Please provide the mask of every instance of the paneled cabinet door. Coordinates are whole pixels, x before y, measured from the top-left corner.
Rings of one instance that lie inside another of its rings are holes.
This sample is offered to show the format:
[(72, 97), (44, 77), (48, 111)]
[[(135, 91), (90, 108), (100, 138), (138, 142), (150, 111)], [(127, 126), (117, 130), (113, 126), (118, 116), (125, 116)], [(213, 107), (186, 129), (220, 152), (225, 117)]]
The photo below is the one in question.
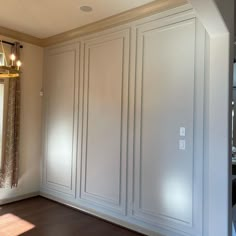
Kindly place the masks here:
[(124, 214), (126, 206), (126, 186), (127, 178), (126, 173), (127, 151), (127, 130), (128, 108), (128, 89), (129, 77), (128, 73), (129, 61), (129, 30), (124, 30), (119, 32), (96, 37), (90, 40), (85, 40), (83, 44), (84, 48), (84, 104), (83, 127), (82, 167), (80, 199), (88, 203), (119, 214)]
[(65, 46), (47, 50), (46, 55), (44, 88), (45, 92), (44, 97), (44, 111), (45, 115), (44, 120), (44, 135), (45, 139), (44, 146), (43, 177), (43, 187), (47, 189), (56, 191), (58, 194), (62, 194), (69, 197), (75, 197), (76, 149), (78, 102), (78, 94), (79, 56), (79, 44), (72, 44)]
[[(171, 16), (170, 20), (166, 19), (148, 23), (137, 28), (137, 50), (136, 85), (134, 159), (134, 192), (133, 199), (134, 203), (133, 214), (135, 218), (154, 225), (166, 227), (177, 232), (184, 232), (190, 235), (200, 235), (202, 214), (202, 181), (203, 137), (203, 92), (204, 74), (202, 66), (204, 62), (204, 48), (198, 45), (204, 45), (205, 32), (200, 24), (194, 19), (175, 19)], [(181, 133), (185, 129), (185, 134)]]

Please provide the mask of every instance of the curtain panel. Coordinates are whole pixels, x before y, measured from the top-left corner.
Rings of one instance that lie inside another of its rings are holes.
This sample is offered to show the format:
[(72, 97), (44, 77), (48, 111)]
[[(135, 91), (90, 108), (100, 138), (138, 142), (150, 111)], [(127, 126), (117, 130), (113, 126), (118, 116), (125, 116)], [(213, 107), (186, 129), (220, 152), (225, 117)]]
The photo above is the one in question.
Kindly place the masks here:
[[(5, 136), (5, 142), (3, 154), (2, 167), (0, 171), (0, 188), (10, 188), (17, 187), (18, 182), (19, 154), (19, 142), (20, 120), (20, 78), (9, 78), (8, 85), (8, 95), (6, 125), (6, 130), (4, 134)], [(16, 56), (17, 61), (20, 57), (20, 44), (16, 43), (12, 47), (12, 51)]]

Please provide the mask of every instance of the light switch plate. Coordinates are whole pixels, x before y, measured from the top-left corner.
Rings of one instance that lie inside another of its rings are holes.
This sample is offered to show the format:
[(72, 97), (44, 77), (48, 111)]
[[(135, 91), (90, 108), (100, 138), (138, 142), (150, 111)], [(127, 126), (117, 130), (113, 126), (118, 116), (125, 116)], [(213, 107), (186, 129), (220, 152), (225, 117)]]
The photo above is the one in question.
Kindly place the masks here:
[(185, 127), (180, 127), (180, 135), (181, 137), (185, 137), (186, 133)]
[(184, 140), (179, 140), (179, 150), (185, 150), (186, 148), (186, 141)]

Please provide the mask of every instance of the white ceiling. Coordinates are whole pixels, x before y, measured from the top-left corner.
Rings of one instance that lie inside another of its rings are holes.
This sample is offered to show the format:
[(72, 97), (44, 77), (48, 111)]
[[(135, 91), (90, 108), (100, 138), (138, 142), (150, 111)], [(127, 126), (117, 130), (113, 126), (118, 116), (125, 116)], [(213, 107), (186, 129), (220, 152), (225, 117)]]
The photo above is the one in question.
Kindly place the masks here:
[[(154, 1), (152, 0), (0, 0), (1, 5), (0, 10), (0, 26), (32, 35), (39, 38), (45, 38), (82, 26), (99, 20), (125, 11), (145, 4)], [(90, 13), (80, 11), (80, 7), (85, 5), (90, 6), (94, 9)]]

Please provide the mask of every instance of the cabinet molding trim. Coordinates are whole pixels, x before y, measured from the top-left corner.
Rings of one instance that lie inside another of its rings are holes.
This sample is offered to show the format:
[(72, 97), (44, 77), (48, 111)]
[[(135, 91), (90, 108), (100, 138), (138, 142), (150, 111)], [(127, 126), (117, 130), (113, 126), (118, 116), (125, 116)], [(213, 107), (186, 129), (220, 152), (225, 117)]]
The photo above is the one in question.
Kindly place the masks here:
[[(91, 201), (97, 204), (114, 211), (123, 214), (125, 213), (126, 179), (125, 163), (127, 162), (127, 123), (128, 109), (127, 105), (128, 93), (128, 77), (129, 71), (128, 67), (129, 59), (129, 44), (130, 30), (126, 29), (119, 32), (101, 36), (94, 39), (84, 41), (84, 50), (85, 60), (87, 64), (86, 68), (84, 68), (84, 79), (83, 92), (84, 96), (83, 125), (84, 129), (83, 134), (82, 161), (81, 190), (80, 198), (86, 201)], [(90, 50), (114, 41), (118, 41), (122, 46), (122, 72), (121, 84), (122, 88), (120, 92), (121, 105), (120, 122), (120, 148), (119, 161), (120, 165), (118, 189), (119, 195), (117, 199), (110, 199), (109, 197), (105, 197), (89, 191), (87, 188), (87, 154), (88, 130), (89, 108), (89, 102), (90, 90), (89, 86), (90, 82), (89, 74), (90, 68)]]
[(76, 187), (75, 185), (76, 167), (77, 141), (76, 138), (77, 125), (78, 107), (77, 108), (78, 102), (78, 92), (79, 74), (79, 70), (78, 65), (80, 61), (79, 55), (80, 49), (80, 45), (79, 43), (73, 44), (59, 48), (51, 50), (47, 50), (46, 53), (47, 58), (57, 55), (62, 55), (65, 53), (73, 53), (74, 69), (75, 69), (73, 81), (74, 86), (73, 93), (73, 111), (72, 118), (73, 116), (72, 131), (71, 137), (72, 135), (72, 146), (71, 161), (70, 163), (71, 167), (69, 181), (68, 185), (61, 184), (48, 179), (48, 170), (47, 165), (48, 157), (47, 159), (48, 153), (48, 123), (46, 119), (48, 115), (48, 93), (47, 89), (45, 93), (44, 108), (45, 110), (43, 128), (45, 137), (44, 150), (44, 154), (45, 156), (42, 164), (43, 166), (43, 172), (42, 187), (52, 189), (60, 193), (69, 195), (74, 198), (75, 197)]

